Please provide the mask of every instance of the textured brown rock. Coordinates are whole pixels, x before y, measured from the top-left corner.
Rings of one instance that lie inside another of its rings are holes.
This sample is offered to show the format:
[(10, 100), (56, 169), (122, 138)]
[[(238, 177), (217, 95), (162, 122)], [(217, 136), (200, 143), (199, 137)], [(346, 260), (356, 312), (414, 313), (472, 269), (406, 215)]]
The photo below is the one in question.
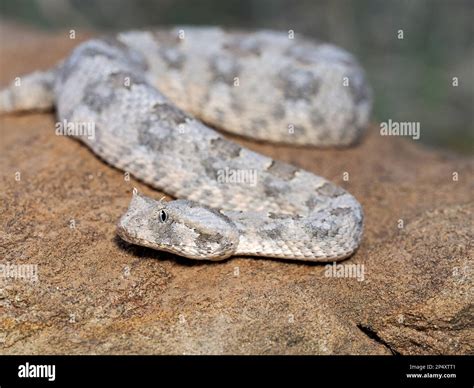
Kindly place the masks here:
[[(137, 181), (125, 181), (123, 173), (106, 165), (79, 143), (69, 138), (55, 136), (53, 114), (1, 117), (0, 165), (1, 169), (0, 264), (37, 264), (39, 280), (34, 283), (18, 279), (0, 279), (0, 354), (32, 353), (229, 353), (390, 354), (464, 354), (473, 352), (472, 221), (472, 160), (429, 150), (399, 138), (381, 137), (374, 127), (357, 147), (341, 150), (298, 149), (239, 141), (255, 150), (301, 166), (341, 184), (362, 202), (366, 216), (366, 231), (362, 246), (355, 256), (342, 264), (364, 264), (365, 279), (327, 277), (325, 265), (312, 265), (272, 260), (235, 258), (221, 263), (198, 263), (123, 243), (115, 234), (115, 222), (127, 206), (134, 186), (148, 195), (158, 197), (162, 195)], [(0, 81), (3, 85), (18, 75), (39, 68), (46, 68), (64, 56), (78, 41), (70, 41), (66, 35), (47, 36), (3, 26), (0, 32), (9, 38), (0, 46)], [(349, 181), (343, 181), (343, 172), (349, 172)], [(21, 172), (21, 180), (15, 180), (15, 172)], [(459, 180), (453, 181), (453, 172), (457, 172)]]

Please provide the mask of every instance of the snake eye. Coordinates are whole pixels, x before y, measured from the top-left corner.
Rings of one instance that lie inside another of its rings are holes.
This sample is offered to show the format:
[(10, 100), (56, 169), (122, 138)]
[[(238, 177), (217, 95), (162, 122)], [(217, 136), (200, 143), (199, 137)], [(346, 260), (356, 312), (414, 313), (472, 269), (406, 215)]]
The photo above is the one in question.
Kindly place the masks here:
[(168, 213), (163, 210), (161, 210), (159, 214), (160, 221), (164, 223), (165, 222), (166, 222), (168, 218)]

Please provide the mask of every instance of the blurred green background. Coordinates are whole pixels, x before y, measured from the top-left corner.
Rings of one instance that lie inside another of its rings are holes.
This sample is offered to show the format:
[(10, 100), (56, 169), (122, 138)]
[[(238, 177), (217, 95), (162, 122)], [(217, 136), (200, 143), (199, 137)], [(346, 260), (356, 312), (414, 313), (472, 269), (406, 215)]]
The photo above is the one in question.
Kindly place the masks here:
[[(1, 20), (33, 25), (43, 29), (83, 28), (89, 30), (105, 31), (181, 24), (204, 25), (210, 24), (238, 28), (268, 28), (294, 31), (342, 46), (355, 54), (366, 70), (375, 94), (374, 118), (379, 121), (419, 121), (421, 128), (421, 142), (437, 147), (474, 154), (474, 137), (473, 116), (474, 76), (473, 23), (474, 0), (391, 0), (387, 1), (371, 0), (352, 1), (348, 0), (272, 0), (187, 0), (135, 0), (0, 0)], [(459, 77), (459, 87), (452, 86), (453, 77)], [(398, 30), (403, 30), (404, 39), (397, 39)]]

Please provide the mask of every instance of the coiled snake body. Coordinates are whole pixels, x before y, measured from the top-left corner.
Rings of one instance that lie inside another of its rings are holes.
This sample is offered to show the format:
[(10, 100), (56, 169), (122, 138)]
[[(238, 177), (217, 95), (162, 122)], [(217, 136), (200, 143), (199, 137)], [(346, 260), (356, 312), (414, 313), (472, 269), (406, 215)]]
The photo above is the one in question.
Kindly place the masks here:
[(67, 59), (53, 70), (34, 73), (24, 78), (20, 87), (13, 85), (0, 92), (0, 112), (56, 108), (59, 122), (94, 124), (95, 136), (76, 134), (90, 149), (108, 163), (179, 199), (170, 202), (158, 201), (134, 193), (129, 209), (118, 221), (118, 234), (126, 241), (196, 259), (221, 260), (233, 255), (260, 256), (315, 261), (330, 261), (342, 259), (352, 254), (359, 246), (363, 228), (363, 213), (360, 205), (353, 196), (322, 177), (251, 151), (228, 140), (208, 125), (254, 139), (313, 146), (331, 146), (348, 145), (357, 140), (367, 123), (371, 105), (370, 93), (363, 72), (351, 55), (331, 45), (312, 42), (297, 35), (292, 39), (285, 33), (262, 31), (254, 33), (226, 32), (218, 28), (197, 28), (185, 27), (167, 31), (135, 31), (118, 34), (115, 38), (95, 39), (79, 45)]

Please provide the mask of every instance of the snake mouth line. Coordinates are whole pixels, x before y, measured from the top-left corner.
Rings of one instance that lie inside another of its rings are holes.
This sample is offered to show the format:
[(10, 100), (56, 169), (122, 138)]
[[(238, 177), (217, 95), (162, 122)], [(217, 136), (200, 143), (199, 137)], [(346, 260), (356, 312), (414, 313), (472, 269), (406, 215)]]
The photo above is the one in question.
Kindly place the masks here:
[[(210, 256), (204, 257), (201, 255), (193, 255), (192, 253), (188, 253), (185, 255), (180, 254), (175, 245), (167, 244), (166, 243), (154, 244), (145, 239), (141, 239), (135, 236), (132, 237), (120, 223), (117, 226), (117, 233), (120, 238), (129, 243), (135, 245), (141, 246), (155, 250), (163, 251), (183, 257), (193, 259), (202, 260), (217, 261), (225, 259), (231, 256), (231, 254), (225, 255), (208, 252), (202, 253)], [(194, 246), (182, 244), (179, 244), (178, 248), (179, 247), (187, 248), (191, 249), (195, 248)]]

